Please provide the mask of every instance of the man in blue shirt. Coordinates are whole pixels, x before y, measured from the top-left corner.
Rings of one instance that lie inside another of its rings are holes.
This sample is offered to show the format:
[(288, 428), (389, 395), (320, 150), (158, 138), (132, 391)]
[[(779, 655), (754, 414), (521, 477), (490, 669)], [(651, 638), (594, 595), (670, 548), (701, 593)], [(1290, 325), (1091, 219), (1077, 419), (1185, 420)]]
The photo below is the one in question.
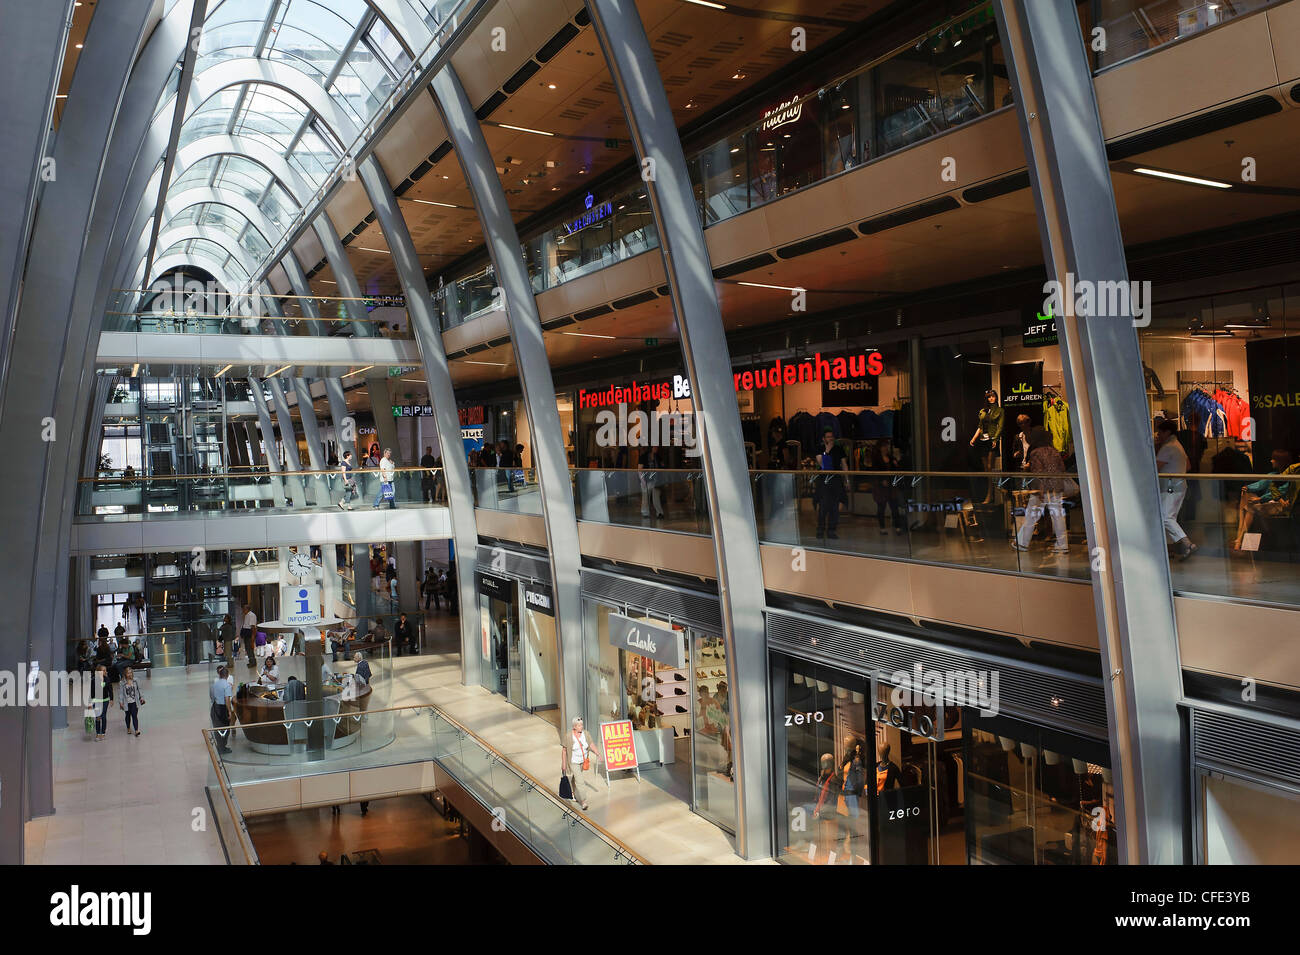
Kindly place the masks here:
[(229, 741), (230, 733), (228, 729), (232, 722), (231, 702), (233, 695), (228, 679), (228, 670), (222, 665), (217, 672), (217, 677), (210, 688), (211, 710), (211, 719), (213, 727), (223, 731), (217, 734), (218, 752), (225, 755), (231, 752)]

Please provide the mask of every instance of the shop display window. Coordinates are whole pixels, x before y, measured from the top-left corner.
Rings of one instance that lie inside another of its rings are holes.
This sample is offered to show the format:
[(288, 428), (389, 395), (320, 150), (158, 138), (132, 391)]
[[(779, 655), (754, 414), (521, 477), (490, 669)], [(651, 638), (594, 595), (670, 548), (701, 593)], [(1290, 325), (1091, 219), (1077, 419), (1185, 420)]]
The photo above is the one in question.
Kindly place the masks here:
[(971, 864), (1116, 865), (1118, 835), (1108, 748), (1105, 742), (1086, 740), (1001, 717), (982, 717), (974, 711), (966, 711), (969, 733), (966, 755), (965, 814)]
[[(1139, 332), (1148, 417), (1156, 434), (1162, 419), (1176, 423), (1176, 431), (1161, 448), (1166, 473), (1187, 475), (1160, 479), (1166, 538), (1174, 555), (1173, 574), (1176, 591), (1225, 595), (1293, 604), (1300, 600), (1300, 577), (1295, 570), (1300, 551), (1300, 516), (1295, 505), (1300, 493), (1300, 285), (1276, 286), (1157, 304), (1150, 325)], [(1187, 557), (1183, 539), (1195, 546), (1195, 553)]]

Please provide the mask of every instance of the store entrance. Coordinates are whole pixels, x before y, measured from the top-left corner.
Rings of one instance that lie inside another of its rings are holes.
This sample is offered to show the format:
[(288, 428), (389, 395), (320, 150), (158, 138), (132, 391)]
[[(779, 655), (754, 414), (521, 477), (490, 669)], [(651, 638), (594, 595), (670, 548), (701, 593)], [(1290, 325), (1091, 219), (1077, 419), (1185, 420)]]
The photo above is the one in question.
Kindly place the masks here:
[(522, 709), (525, 705), (521, 658), (519, 648), (520, 636), (515, 582), (509, 579), (479, 574), (479, 601), (482, 648), (482, 684), (490, 690), (501, 694)]
[[(689, 804), (691, 808), (730, 833), (735, 831), (736, 807), (730, 713), (730, 694), (725, 645), (722, 638), (632, 610), (627, 615), (603, 605), (589, 605), (589, 620), (594, 620), (599, 648), (599, 663), (589, 665), (589, 684), (601, 722), (624, 719), (631, 721), (642, 780), (658, 787)], [(643, 631), (629, 640), (628, 627), (639, 625)]]

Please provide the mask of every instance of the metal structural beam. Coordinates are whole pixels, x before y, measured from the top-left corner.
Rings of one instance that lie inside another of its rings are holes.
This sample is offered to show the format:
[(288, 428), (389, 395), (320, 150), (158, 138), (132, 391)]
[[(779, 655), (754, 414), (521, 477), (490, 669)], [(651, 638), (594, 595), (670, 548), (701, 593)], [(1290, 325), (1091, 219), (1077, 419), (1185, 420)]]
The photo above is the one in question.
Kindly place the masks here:
[(461, 640), (462, 683), (478, 684), (482, 658), (477, 614), (476, 557), (478, 539), (468, 464), (461, 437), (460, 422), (445, 349), (428, 287), (407, 226), (387, 178), (377, 160), (372, 155), (359, 164), (358, 171), (392, 255), (405, 297), (409, 320), (419, 346), (431, 402), (433, 406), (443, 464), (454, 543)]
[[(95, 214), (115, 124), (154, 4), (153, 0), (120, 0), (109, 17), (92, 17), (53, 151), (57, 178), (45, 184), (31, 232), (22, 292), (6, 348), (8, 359), (0, 385), (0, 438), (29, 464), (15, 474), (10, 492), (0, 503), (0, 519), (19, 547), (31, 549), (13, 562), (22, 571), (0, 576), (0, 596), (8, 610), (0, 632), (0, 667), (16, 673), (19, 662), (38, 661), (46, 670), (66, 662), (67, 589), (70, 565), (68, 538), (62, 519), (71, 506), (68, 478), (80, 466), (78, 439), (84, 434), (94, 354), (90, 311), (74, 311), (75, 284), (68, 279), (87, 269), (97, 276), (104, 235), (97, 232)], [(0, 707), (0, 798), (0, 864), (23, 862), (23, 825), (30, 814), (52, 812), (53, 782), (50, 754), (50, 714), (45, 707)], [(41, 20), (14, 4), (5, 4), (5, 35), (22, 37), (24, 23), (41, 32)], [(43, 147), (30, 141), (14, 148), (34, 151)]]
[[(1180, 712), (1181, 676), (1170, 574), (1166, 559), (1154, 455), (1139, 346), (1133, 316), (1075, 315), (1075, 303), (1067, 300), (1058, 321), (1066, 387), (1071, 404), (1086, 528), (1094, 559), (1091, 565), (1105, 683), (1122, 863), (1175, 864), (1185, 861), (1190, 830), (1181, 780), (1185, 780)], [(994, 9), (1012, 79), (1049, 277), (1058, 282), (1128, 282), (1127, 266), (1093, 82), (1073, 0), (999, 0)]]
[[(0, 36), (0, 115), (5, 117), (5, 135), (0, 138), (0, 219), (7, 227), (0, 230), (0, 342), (8, 342), (25, 264), (28, 242), (43, 175), (58, 173), (44, 165), (52, 123), (57, 86), (72, 19), (72, 0), (34, 4), (23, 0), (0, 0), (0, 20), (7, 26)], [(0, 379), (9, 357), (8, 349), (0, 349)]]
[(511, 344), (522, 392), (538, 477), (553, 590), (559, 662), (561, 728), (583, 713), (583, 680), (586, 668), (583, 640), (580, 568), (581, 555), (564, 434), (535, 297), (520, 251), (520, 241), (503, 189), (474, 111), (451, 65), (433, 77), (432, 90), (474, 203), (504, 299)]
[(679, 136), (654, 56), (633, 0), (587, 0), (587, 6), (645, 174), (648, 195), (660, 239), (660, 247), (690, 383), (712, 526), (720, 602), (732, 694), (732, 734), (737, 800), (737, 851), (747, 859), (772, 855), (771, 791), (769, 774), (770, 724), (767, 701), (767, 663), (764, 618), (765, 596), (750, 482), (727, 344), (708, 254)]

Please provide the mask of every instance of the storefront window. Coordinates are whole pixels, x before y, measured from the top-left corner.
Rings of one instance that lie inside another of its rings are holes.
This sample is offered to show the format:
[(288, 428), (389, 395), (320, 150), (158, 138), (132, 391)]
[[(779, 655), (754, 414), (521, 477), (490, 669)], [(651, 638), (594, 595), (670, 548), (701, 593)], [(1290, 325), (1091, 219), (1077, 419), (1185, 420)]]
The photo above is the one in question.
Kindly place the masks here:
[(622, 611), (588, 601), (584, 615), (589, 634), (587, 676), (589, 705), (600, 714), (599, 722), (627, 719), (632, 723), (641, 779), (689, 803), (693, 809), (729, 831), (734, 830), (736, 815), (730, 715), (730, 701), (725, 652), (721, 639), (697, 633), (642, 611)]
[(971, 726), (967, 751), (966, 814), (971, 863), (991, 864), (1117, 865), (1117, 823), (1108, 749), (1104, 742), (1086, 740), (1001, 717), (982, 717), (970, 710), (965, 715)]
[[(1300, 286), (1274, 286), (1211, 297), (1201, 297), (1156, 305), (1150, 325), (1139, 332), (1148, 417), (1156, 434), (1161, 420), (1174, 421), (1177, 430), (1160, 447), (1157, 458), (1166, 473), (1185, 472), (1188, 478), (1161, 478), (1161, 500), (1167, 540), (1173, 555), (1174, 586), (1177, 591), (1293, 603), (1298, 599), (1296, 508), (1300, 485)], [(1196, 546), (1192, 556), (1184, 542)]]
[(515, 582), (506, 578), (479, 573), (479, 599), (482, 663), (482, 684), (490, 690), (503, 695), (518, 706), (524, 706)]

